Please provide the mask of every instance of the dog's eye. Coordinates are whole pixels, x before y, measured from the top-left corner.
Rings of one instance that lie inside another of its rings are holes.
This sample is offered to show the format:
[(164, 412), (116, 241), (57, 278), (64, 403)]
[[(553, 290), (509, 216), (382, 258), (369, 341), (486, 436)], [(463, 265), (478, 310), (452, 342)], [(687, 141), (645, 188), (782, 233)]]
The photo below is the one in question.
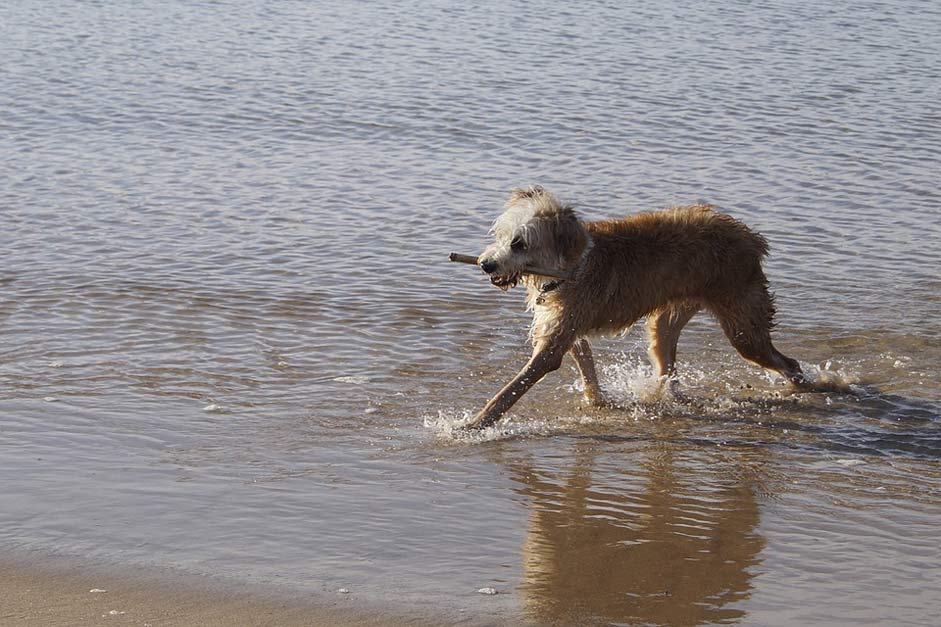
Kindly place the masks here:
[(521, 252), (525, 252), (527, 249), (527, 243), (520, 237), (515, 237), (511, 242), (511, 250), (518, 253)]

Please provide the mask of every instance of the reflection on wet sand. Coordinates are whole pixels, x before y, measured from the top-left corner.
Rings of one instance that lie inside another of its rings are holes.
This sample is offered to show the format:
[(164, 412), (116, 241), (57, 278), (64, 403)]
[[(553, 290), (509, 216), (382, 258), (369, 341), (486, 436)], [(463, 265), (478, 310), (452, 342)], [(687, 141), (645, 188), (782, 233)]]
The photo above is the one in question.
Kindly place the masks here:
[(524, 580), (519, 590), (525, 615), (538, 623), (559, 624), (611, 623), (688, 625), (733, 621), (745, 615), (735, 604), (747, 598), (764, 540), (756, 531), (760, 515), (753, 484), (741, 470), (742, 459), (658, 446), (652, 450), (626, 451), (615, 457), (596, 442), (580, 441), (568, 467), (542, 469), (525, 460), (508, 463), (532, 511), (523, 551)]

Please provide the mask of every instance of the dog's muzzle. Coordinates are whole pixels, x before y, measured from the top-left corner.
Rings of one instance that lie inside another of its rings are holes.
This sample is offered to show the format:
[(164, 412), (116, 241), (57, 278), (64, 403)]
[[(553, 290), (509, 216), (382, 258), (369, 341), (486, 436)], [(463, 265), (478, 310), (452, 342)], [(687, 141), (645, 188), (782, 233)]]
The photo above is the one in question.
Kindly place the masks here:
[(480, 262), (481, 269), (490, 276), (490, 282), (501, 290), (505, 291), (517, 285), (521, 275), (518, 273), (506, 276), (495, 274), (499, 266), (498, 262), (487, 259)]

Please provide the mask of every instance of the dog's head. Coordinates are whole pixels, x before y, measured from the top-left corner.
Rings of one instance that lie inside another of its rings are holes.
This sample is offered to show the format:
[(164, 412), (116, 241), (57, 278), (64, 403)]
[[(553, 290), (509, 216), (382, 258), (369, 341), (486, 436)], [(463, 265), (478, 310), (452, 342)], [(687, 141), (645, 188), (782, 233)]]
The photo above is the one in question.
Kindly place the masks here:
[(495, 220), (491, 229), (495, 241), (479, 255), (480, 268), (490, 276), (491, 283), (504, 291), (516, 285), (524, 274), (527, 267), (538, 267), (562, 271), (568, 270), (579, 258), (587, 243), (587, 235), (584, 227), (571, 207), (561, 202), (551, 193), (540, 186), (532, 186), (525, 189), (514, 189), (505, 205), (505, 212)]

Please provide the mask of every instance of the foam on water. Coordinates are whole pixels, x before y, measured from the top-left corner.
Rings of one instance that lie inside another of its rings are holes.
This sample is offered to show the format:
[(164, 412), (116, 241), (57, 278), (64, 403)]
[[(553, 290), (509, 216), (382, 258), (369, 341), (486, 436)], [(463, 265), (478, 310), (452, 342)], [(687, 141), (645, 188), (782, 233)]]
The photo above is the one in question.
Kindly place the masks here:
[(466, 429), (467, 425), (472, 421), (474, 413), (466, 410), (458, 413), (441, 410), (434, 416), (425, 416), (423, 426), (433, 431), (435, 435), (442, 443), (462, 444), (473, 444), (518, 438), (545, 436), (563, 433), (573, 425), (591, 422), (586, 418), (559, 418), (550, 420), (539, 418), (527, 418), (510, 413), (493, 425), (482, 429)]
[(828, 360), (823, 365), (804, 365), (804, 371), (814, 388), (821, 392), (827, 392), (847, 394), (857, 394), (861, 392), (861, 386), (862, 382), (857, 374), (844, 367), (834, 369), (833, 362)]

